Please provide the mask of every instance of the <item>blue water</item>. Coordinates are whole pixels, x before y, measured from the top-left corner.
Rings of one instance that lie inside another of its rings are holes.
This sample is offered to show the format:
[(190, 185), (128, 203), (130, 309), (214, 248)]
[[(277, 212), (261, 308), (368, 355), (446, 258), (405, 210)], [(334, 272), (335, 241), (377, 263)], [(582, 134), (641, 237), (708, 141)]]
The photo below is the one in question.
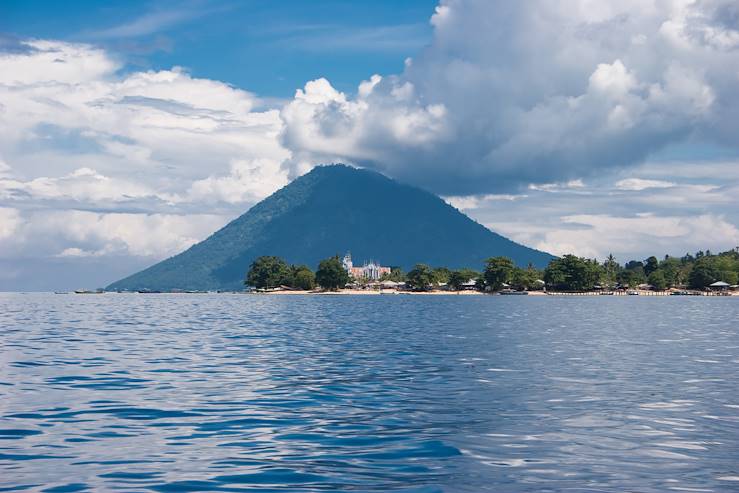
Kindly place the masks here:
[(557, 491), (592, 492), (739, 491), (739, 298), (641, 297), (493, 297), (166, 295), (94, 295), (0, 294), (0, 491), (325, 491), (482, 492)]

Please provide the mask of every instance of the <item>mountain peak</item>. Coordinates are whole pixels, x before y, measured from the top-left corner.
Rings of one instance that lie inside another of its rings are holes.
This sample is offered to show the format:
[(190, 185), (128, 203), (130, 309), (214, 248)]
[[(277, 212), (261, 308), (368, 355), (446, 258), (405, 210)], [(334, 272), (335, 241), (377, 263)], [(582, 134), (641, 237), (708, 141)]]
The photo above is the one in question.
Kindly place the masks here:
[(291, 263), (304, 264), (314, 268), (321, 259), (348, 251), (359, 261), (372, 259), (407, 269), (420, 262), (436, 266), (481, 268), (485, 258), (501, 255), (510, 257), (519, 265), (533, 264), (539, 266), (546, 265), (553, 256), (515, 243), (487, 229), (431, 193), (395, 181), (379, 173), (342, 164), (320, 165), (282, 188), (206, 239), (183, 252), (134, 275), (110, 285), (108, 289), (191, 289), (204, 290), (241, 288), (245, 273), (253, 260), (260, 255), (278, 255)]

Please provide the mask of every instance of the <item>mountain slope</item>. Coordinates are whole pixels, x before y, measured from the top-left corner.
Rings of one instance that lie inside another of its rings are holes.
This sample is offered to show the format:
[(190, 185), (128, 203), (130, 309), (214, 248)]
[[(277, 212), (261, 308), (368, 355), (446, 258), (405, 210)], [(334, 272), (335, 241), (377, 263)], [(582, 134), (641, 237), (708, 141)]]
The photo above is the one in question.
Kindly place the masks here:
[(176, 289), (208, 290), (219, 289), (241, 289), (245, 273), (253, 260), (260, 255), (278, 255), (291, 263), (306, 264), (314, 269), (320, 259), (350, 251), (356, 263), (373, 258), (384, 265), (401, 266), (406, 270), (420, 262), (436, 266), (482, 268), (484, 259), (493, 256), (508, 256), (519, 265), (533, 264), (540, 267), (546, 265), (553, 256), (513, 242), (487, 229), (432, 194), (394, 181), (380, 174), (339, 165), (318, 167), (273, 194), (202, 242), (175, 256), (108, 286), (110, 290), (141, 289), (163, 290)]

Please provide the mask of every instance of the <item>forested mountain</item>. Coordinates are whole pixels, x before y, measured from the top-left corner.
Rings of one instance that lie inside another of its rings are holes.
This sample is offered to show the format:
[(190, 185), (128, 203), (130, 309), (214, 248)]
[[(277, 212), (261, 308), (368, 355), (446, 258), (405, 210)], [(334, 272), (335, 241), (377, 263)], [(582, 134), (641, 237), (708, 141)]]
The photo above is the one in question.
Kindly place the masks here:
[(407, 270), (417, 263), (458, 268), (469, 267), (480, 269), (487, 257), (507, 256), (520, 265), (532, 264), (543, 268), (553, 257), (549, 254), (520, 245), (487, 229), (431, 193), (395, 181), (377, 173), (341, 165), (317, 167), (267, 198), (205, 240), (177, 255), (109, 286), (109, 290), (159, 290), (186, 289), (190, 290), (241, 289), (245, 274), (254, 258), (264, 255), (277, 255), (294, 264), (306, 264), (313, 269), (322, 258), (350, 251), (356, 262), (373, 259), (389, 266), (399, 266)]

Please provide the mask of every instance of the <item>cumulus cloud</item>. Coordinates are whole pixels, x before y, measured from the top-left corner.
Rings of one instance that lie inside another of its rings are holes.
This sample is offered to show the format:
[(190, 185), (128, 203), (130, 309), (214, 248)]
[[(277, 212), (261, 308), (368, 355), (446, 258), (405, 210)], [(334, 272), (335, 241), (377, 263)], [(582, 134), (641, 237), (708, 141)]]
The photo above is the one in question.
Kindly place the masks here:
[(455, 195), (514, 189), (532, 183), (567, 181), (637, 164), (666, 145), (697, 135), (736, 148), (735, 130), (739, 111), (739, 79), (733, 67), (739, 66), (735, 2), (725, 0), (673, 1), (593, 1), (589, 0), (516, 2), (479, 0), (443, 0), (431, 20), (435, 32), (431, 45), (408, 63), (403, 73), (363, 83), (356, 96), (341, 95), (325, 80), (310, 81), (281, 112), (285, 123), (284, 142), (293, 152), (292, 166), (299, 171), (315, 160), (340, 159), (383, 171), (441, 193)]
[(661, 180), (652, 180), (637, 178), (628, 178), (626, 179), (622, 179), (615, 183), (616, 188), (622, 190), (631, 190), (638, 191), (653, 188), (668, 188), (676, 186), (676, 184), (672, 182)]
[(651, 214), (642, 214), (626, 217), (617, 217), (606, 215), (575, 215), (562, 217), (563, 224), (577, 227), (544, 233), (543, 239), (537, 243), (537, 247), (558, 255), (575, 252), (587, 257), (603, 259), (606, 251), (610, 252), (615, 250), (617, 255), (623, 256), (623, 252), (619, 252), (618, 241), (630, 245), (647, 241), (653, 254), (659, 255), (663, 252), (675, 252), (678, 243), (682, 248), (681, 252), (693, 252), (704, 249), (709, 244), (720, 250), (727, 250), (739, 245), (739, 228), (727, 221), (723, 215), (709, 214), (688, 217), (658, 216)]
[(157, 195), (165, 202), (188, 203), (187, 192), (194, 181), (208, 179), (244, 181), (244, 176), (231, 172), (238, 161), (260, 162), (260, 172), (249, 176), (253, 180), (266, 180), (266, 184), (252, 182), (239, 199), (245, 204), (253, 203), (287, 181), (287, 176), (279, 164), (290, 154), (277, 140), (283, 125), (276, 110), (254, 110), (260, 101), (252, 94), (217, 81), (194, 78), (181, 69), (121, 74), (119, 63), (105, 52), (90, 46), (48, 41), (28, 41), (29, 53), (0, 53), (0, 151), (6, 166), (2, 171), (4, 182), (0, 187), (45, 198), (50, 194), (64, 194), (88, 203), (123, 196)]
[(86, 211), (65, 210), (61, 211), (30, 210), (24, 211), (8, 208), (0, 208), (0, 258), (71, 257), (113, 255), (128, 255), (155, 258), (179, 253), (223, 225), (223, 218), (216, 215), (203, 214), (181, 215), (126, 213), (97, 213)]
[[(492, 229), (523, 243), (556, 254), (572, 253), (602, 260), (612, 253), (621, 261), (646, 258), (651, 255), (671, 254), (675, 256), (708, 248), (715, 251), (727, 250), (739, 246), (739, 163), (686, 162), (652, 162), (624, 171), (628, 178), (612, 174), (581, 183), (575, 188), (563, 186), (529, 188), (525, 194), (512, 195), (512, 200), (491, 201), (485, 195), (454, 198), (451, 203)], [(669, 174), (672, 182), (656, 179)]]
[(90, 45), (44, 40), (18, 41), (22, 49), (0, 51), (0, 261), (20, 258), (75, 259), (125, 255), (158, 260), (187, 248), (287, 182), (288, 176), (281, 164), (291, 153), (278, 142), (283, 123), (276, 109), (260, 109), (263, 103), (253, 94), (218, 81), (195, 78), (182, 69), (136, 72), (122, 71), (122, 62), (105, 50)]
[[(12, 237), (20, 225), (20, 216), (17, 210), (12, 208), (0, 207), (0, 242), (7, 239)], [(1, 242), (0, 247), (3, 246)]]

